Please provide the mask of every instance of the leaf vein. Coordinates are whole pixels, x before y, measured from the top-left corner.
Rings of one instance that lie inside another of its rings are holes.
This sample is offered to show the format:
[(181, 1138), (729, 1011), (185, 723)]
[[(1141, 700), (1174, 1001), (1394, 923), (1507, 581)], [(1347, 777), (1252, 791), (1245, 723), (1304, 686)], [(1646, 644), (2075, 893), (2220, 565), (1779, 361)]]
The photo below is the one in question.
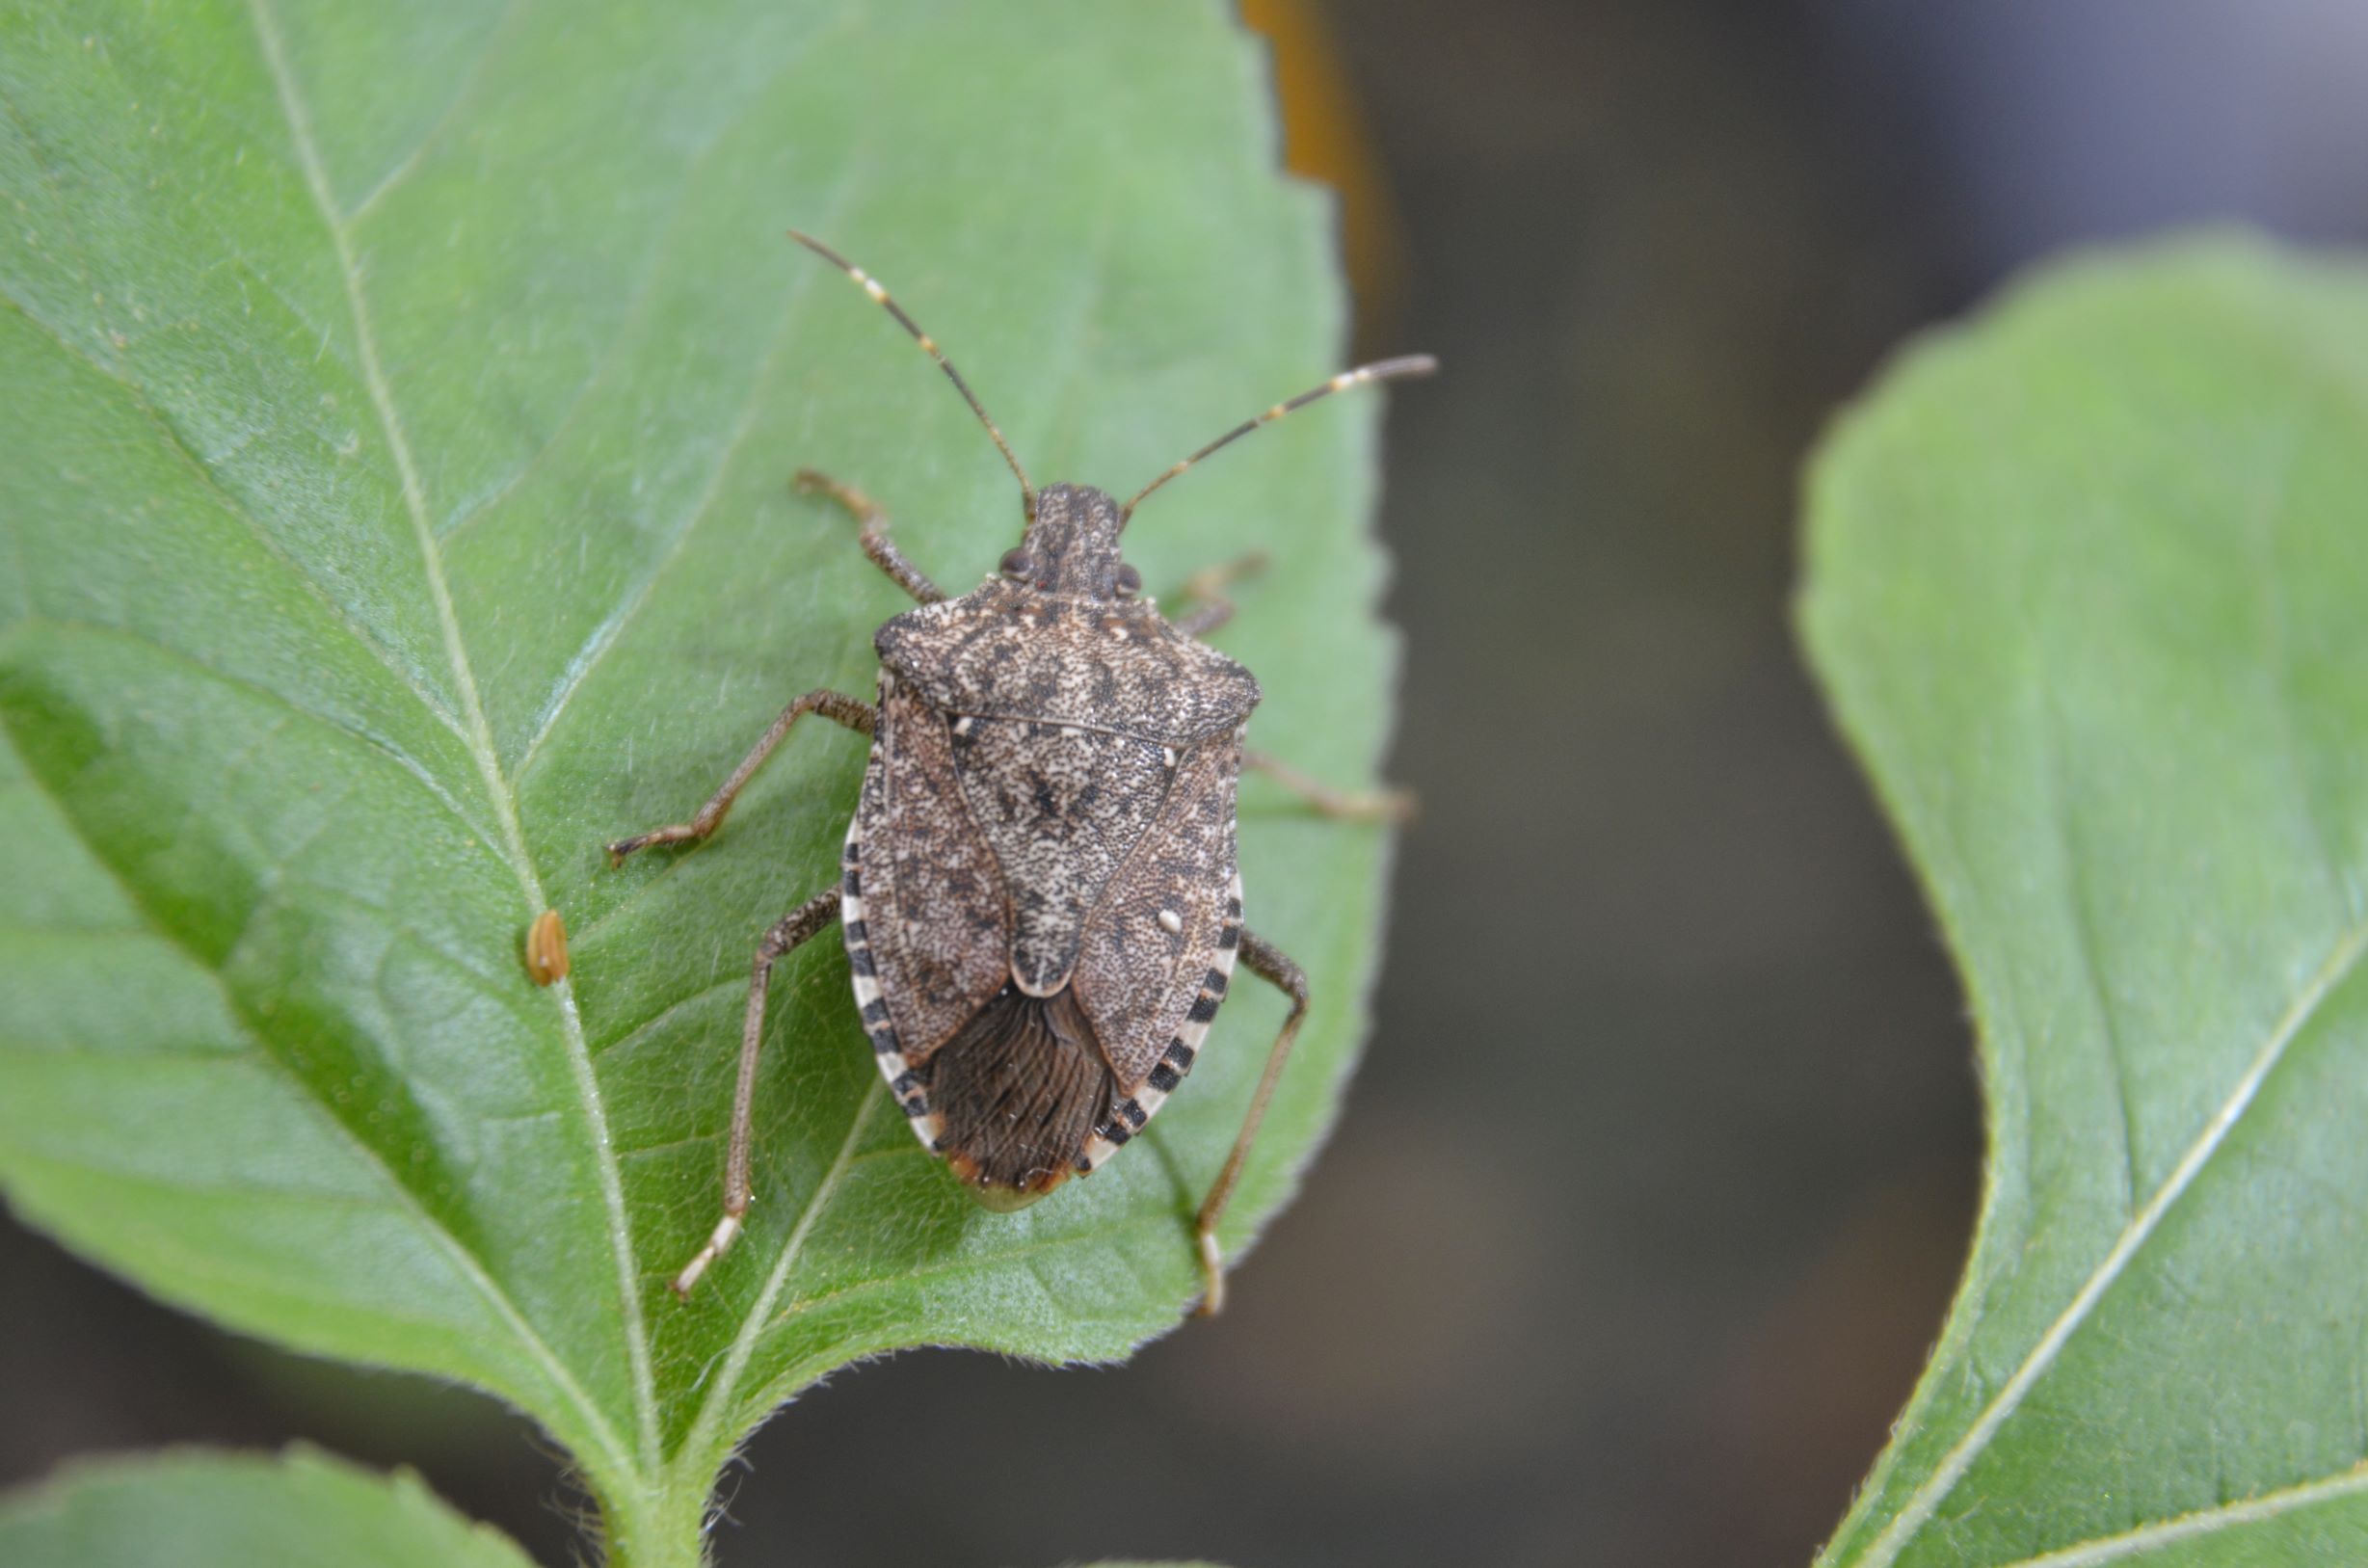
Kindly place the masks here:
[[(725, 143), (752, 110), (804, 61), (807, 52), (802, 50), (779, 66), (764, 89), (751, 96), (751, 102), (695, 146), (671, 183), (675, 196), (650, 248), (650, 262), (634, 281), (617, 326), (599, 359), (536, 449), (489, 493), (463, 506), (445, 523), (439, 537), (448, 545), (463, 530), (492, 511), (523, 485), (545, 461), (624, 356), (625, 347), (657, 296), (657, 282), (669, 261), (669, 247), (690, 202), (690, 192), (706, 160)], [(843, 189), (829, 205), (834, 214), (845, 204)]]
[[(268, 0), (249, 0), (249, 7), (306, 184), (339, 262), (362, 373), (398, 471), (467, 723), (467, 739), (511, 850), (511, 860), (532, 915), (549, 907), (526, 846), (513, 793), (501, 770), (427, 512), (423, 487), (378, 353), (359, 269), (348, 231), (338, 220), (327, 173)], [(600, 1089), (593, 1072), (572, 987), (560, 986), (559, 996), (569, 1065), (593, 1142), (604, 1218), (619, 1280), (619, 1301), (645, 1471), (655, 1471), (659, 1453), (654, 1378), (630, 1227)]]
[(413, 146), (394, 164), (340, 221), (349, 229), (359, 226), (367, 212), (383, 198), (410, 177), (461, 114), (484, 82), (488, 70), (506, 43), (510, 30), (525, 8), (526, 0), (510, 0), (487, 37), (487, 41), (436, 120), (427, 127)]
[(1872, 1544), (1862, 1562), (1875, 1568), (1892, 1564), (2022, 1401), (2170, 1209), (2219, 1150), (2326, 998), (2356, 969), (2368, 944), (2368, 922), (2344, 930), (2321, 965), (2283, 1011), (2228, 1095), (2179, 1161), (1987, 1405)]
[(222, 668), (183, 649), (136, 629), (104, 622), (35, 614), (21, 619), (22, 625), (76, 630), (121, 639), (183, 662), (207, 677), (255, 696), (388, 760), (431, 794), (468, 836), (497, 861), (507, 859), (427, 765), (388, 740), (300, 702), (285, 692)]
[(2218, 1531), (2264, 1521), (2294, 1510), (2368, 1492), (2368, 1462), (2329, 1476), (2174, 1518), (2110, 1536), (2095, 1538), (2009, 1564), (2004, 1568), (2087, 1568)]
[[(417, 698), (438, 723), (465, 740), (459, 722), (440, 699), (422, 686), (415, 675), (399, 666), (391, 651), (361, 626), (342, 604), (265, 530), (226, 488), (175, 424), (149, 401), (141, 385), (106, 364), (12, 294), (0, 294), (0, 299), (70, 357), (103, 379), (122, 388), (162, 438), (168, 450), (187, 468), (221, 509), (247, 530), (266, 555), (289, 574), (301, 591), (310, 598), (408, 691)], [(30, 584), (29, 572), (20, 580)]]
[[(719, 1425), (733, 1415), (730, 1408), (741, 1374), (758, 1345), (783, 1289), (817, 1222), (833, 1201), (853, 1160), (861, 1134), (872, 1112), (885, 1097), (885, 1082), (876, 1074), (866, 1073), (867, 1084), (851, 1117), (848, 1129), (835, 1158), (810, 1199), (726, 1353), (720, 1374), (708, 1391), (680, 1451), (684, 1458), (704, 1471), (710, 1466)], [(709, 1478), (703, 1474), (695, 1478), (704, 1489)]]
[(659, 553), (615, 609), (591, 633), (571, 659), (538, 717), (536, 727), (520, 754), (517, 771), (521, 781), (531, 772), (545, 740), (552, 733), (573, 696), (651, 598), (659, 581), (678, 559), (700, 524), (709, 515), (743, 442), (753, 431), (790, 328), (822, 269), (803, 269), (788, 285), (780, 318), (758, 363), (737, 421), (719, 453), (707, 481)]
[(2127, 1050), (2103, 962), (2103, 951), (2085, 859), (2079, 852), (2065, 786), (2066, 717), (2050, 685), (2038, 699), (2046, 706), (2047, 737), (2044, 747), (2049, 800), (2046, 814), (2062, 858), (2073, 950), (2102, 1038), (2106, 1065), (2111, 1074), (2122, 1153), (2123, 1190), (2121, 1207), (2125, 1219), (2137, 1211), (2142, 1184), (2137, 1145), (2137, 1124), (2131, 1098)]
[[(363, 1165), (379, 1174), (396, 1206), (406, 1211), (504, 1321), (536, 1363), (583, 1416), (593, 1436), (609, 1451), (611, 1462), (623, 1467), (626, 1453), (606, 1414), (467, 1245), (430, 1212), (384, 1157), (333, 1113), (309, 1082), (294, 1073), (264, 1043), (255, 1023), (221, 972), (152, 910), (136, 886), (85, 837), (93, 858), (141, 917), (148, 931), (185, 958), (215, 987), (229, 1017), (236, 1019), (254, 1058), (270, 1063), (298, 1092)], [(75, 820), (44, 778), (28, 770), (26, 775), (57, 809), (62, 820), (72, 826)], [(0, 715), (0, 731), (7, 728), (5, 715)]]

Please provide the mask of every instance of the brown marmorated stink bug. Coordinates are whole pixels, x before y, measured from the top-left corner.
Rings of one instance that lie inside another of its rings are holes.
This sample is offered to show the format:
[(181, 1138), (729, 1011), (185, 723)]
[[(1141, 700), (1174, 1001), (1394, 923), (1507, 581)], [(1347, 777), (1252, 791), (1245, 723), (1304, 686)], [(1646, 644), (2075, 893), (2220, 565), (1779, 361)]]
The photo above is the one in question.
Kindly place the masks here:
[(1309, 1003), (1306, 977), (1295, 962), (1244, 927), (1236, 848), (1236, 785), (1242, 765), (1264, 769), (1326, 813), (1364, 817), (1396, 815), (1396, 799), (1335, 793), (1241, 745), (1260, 689), (1248, 670), (1196, 639), (1231, 618), (1223, 584), (1256, 560), (1204, 573), (1186, 588), (1196, 607), (1170, 623), (1120, 555), (1119, 535), (1144, 497), (1223, 445), (1317, 399), (1360, 384), (1432, 372), (1430, 357), (1398, 358), (1351, 369), (1246, 421), (1170, 467), (1123, 505), (1102, 490), (1059, 483), (1039, 492), (957, 370), (878, 282), (815, 239), (790, 236), (848, 274), (921, 345), (970, 405), (1022, 485), (1024, 535), (979, 589), (949, 598), (895, 547), (881, 510), (855, 489), (806, 470), (799, 486), (831, 496), (859, 519), (862, 548), (920, 605), (880, 626), (878, 705), (824, 689), (795, 699), (693, 819), (608, 844), (612, 864), (652, 845), (705, 839), (801, 714), (817, 713), (873, 737), (857, 809), (844, 841), (840, 883), (779, 919), (758, 943), (745, 1013), (720, 1223), (672, 1284), (684, 1295), (737, 1236), (750, 1202), (751, 1107), (771, 967), (839, 918), (860, 1013), (892, 1094), (918, 1136), (988, 1208), (1017, 1209), (1097, 1166), (1135, 1135), (1188, 1071), (1226, 993), (1237, 954), (1291, 1001), (1232, 1150), (1197, 1212), (1205, 1313), (1222, 1304), (1223, 1267), (1215, 1232)]

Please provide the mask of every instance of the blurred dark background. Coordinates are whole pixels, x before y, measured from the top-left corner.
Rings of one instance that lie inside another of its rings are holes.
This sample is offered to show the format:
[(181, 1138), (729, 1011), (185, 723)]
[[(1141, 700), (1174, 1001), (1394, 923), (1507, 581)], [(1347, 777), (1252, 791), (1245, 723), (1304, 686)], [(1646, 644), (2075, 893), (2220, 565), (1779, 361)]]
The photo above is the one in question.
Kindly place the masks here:
[[(720, 1550), (727, 1563), (1033, 1568), (1106, 1555), (1207, 1555), (1237, 1567), (1802, 1564), (1847, 1504), (1934, 1336), (1973, 1218), (1981, 1137), (1967, 1027), (1943, 952), (1866, 790), (1825, 722), (1787, 627), (1797, 467), (1823, 425), (1905, 332), (1961, 311), (2018, 265), (2064, 246), (2231, 217), (2310, 240), (2368, 234), (2368, 9), (2347, 0), (1772, 4), (1765, 0), (1253, 0), (1248, 19), (1275, 38), (1294, 163), (1340, 183), (1368, 350), (1438, 352), (1450, 375), (1395, 399), (1383, 528), (1399, 565), (1391, 609), (1410, 640), (1397, 773), (1426, 804), (1402, 854), (1378, 1028), (1344, 1122), (1303, 1193), (1238, 1278), (1233, 1310), (1150, 1348), (1126, 1372), (1046, 1372), (970, 1354), (919, 1353), (840, 1374), (758, 1436)], [(0, 1486), (41, 1475), (65, 1454), (190, 1440), (263, 1446), (300, 1435), (376, 1463), (419, 1462), (439, 1490), (557, 1565), (572, 1560), (576, 1501), (528, 1427), (470, 1395), (290, 1360), (164, 1311), (13, 1227), (0, 1235)]]

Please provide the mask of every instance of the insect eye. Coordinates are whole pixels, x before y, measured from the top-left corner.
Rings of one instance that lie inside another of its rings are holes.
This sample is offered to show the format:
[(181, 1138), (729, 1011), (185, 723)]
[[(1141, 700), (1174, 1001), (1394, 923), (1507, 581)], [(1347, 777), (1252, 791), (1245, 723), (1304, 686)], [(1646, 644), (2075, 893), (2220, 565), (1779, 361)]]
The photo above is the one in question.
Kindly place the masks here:
[(1121, 598), (1133, 598), (1141, 592), (1142, 578), (1137, 569), (1131, 564), (1122, 564), (1117, 570), (1115, 580), (1115, 592)]
[(1032, 575), (1037, 568), (1032, 555), (1024, 548), (1016, 547), (1005, 552), (999, 563), (999, 570), (1005, 576), (1017, 579), (1024, 579)]

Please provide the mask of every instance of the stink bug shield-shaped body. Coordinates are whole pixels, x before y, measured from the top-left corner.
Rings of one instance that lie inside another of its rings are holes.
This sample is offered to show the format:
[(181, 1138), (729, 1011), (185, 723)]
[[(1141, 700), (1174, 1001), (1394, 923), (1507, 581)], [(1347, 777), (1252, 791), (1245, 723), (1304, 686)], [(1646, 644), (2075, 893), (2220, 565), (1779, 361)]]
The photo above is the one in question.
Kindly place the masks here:
[(873, 737), (860, 800), (844, 842), (840, 882), (774, 924), (758, 946), (744, 1025), (720, 1223), (673, 1284), (683, 1294), (736, 1236), (750, 1203), (751, 1106), (772, 964), (840, 918), (860, 1015), (891, 1093), (919, 1138), (989, 1208), (1016, 1209), (1094, 1169), (1138, 1133), (1193, 1065), (1240, 959), (1292, 1001), (1228, 1161), (1214, 1177), (1195, 1222), (1209, 1312), (1220, 1304), (1223, 1275), (1214, 1233), (1309, 1002), (1303, 971), (1243, 925), (1234, 802), (1240, 768), (1261, 765), (1326, 812), (1358, 818), (1395, 814), (1396, 801), (1333, 792), (1242, 749), (1243, 728), (1261, 694), (1249, 671), (1197, 639), (1232, 615), (1221, 585), (1249, 563), (1203, 574), (1186, 589), (1196, 607), (1171, 623), (1121, 557), (1120, 535), (1140, 500), (1217, 448), (1333, 390), (1436, 368), (1424, 356), (1360, 366), (1264, 412), (1170, 467), (1123, 505), (1099, 489), (1064, 484), (1037, 490), (959, 373), (878, 282), (817, 241), (792, 234), (864, 286), (929, 353), (980, 419), (1021, 483), (1026, 526), (993, 578), (959, 598), (945, 595), (893, 545), (882, 512), (855, 488), (804, 471), (799, 486), (831, 495), (859, 518), (865, 552), (920, 603), (878, 629), (878, 705), (825, 690), (797, 698), (694, 818), (608, 845), (613, 861), (655, 844), (704, 839), (799, 717), (813, 711)]

